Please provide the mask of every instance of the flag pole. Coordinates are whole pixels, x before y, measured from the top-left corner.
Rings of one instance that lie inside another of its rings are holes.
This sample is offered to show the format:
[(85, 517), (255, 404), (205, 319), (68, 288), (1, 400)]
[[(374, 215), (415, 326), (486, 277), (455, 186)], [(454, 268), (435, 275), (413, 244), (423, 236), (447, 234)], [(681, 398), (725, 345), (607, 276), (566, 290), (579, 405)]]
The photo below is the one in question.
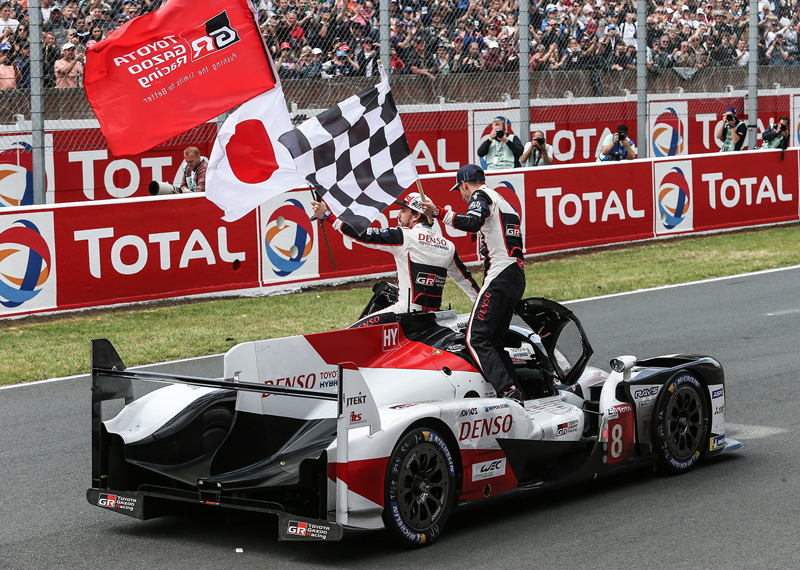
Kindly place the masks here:
[[(335, 273), (336, 268), (332, 253), (327, 236), (323, 219), (321, 217), (318, 221), (324, 237), (325, 241), (329, 254), (332, 265), (333, 270)], [(320, 198), (314, 191), (313, 187), (309, 186), (309, 189), (312, 195), (312, 198), (317, 202)]]
[[(418, 178), (416, 181), (417, 188), (420, 195), (421, 200), (424, 201), (428, 201), (423, 190), (421, 182)], [(430, 216), (426, 216), (430, 225), (433, 225), (433, 221), (431, 217)]]

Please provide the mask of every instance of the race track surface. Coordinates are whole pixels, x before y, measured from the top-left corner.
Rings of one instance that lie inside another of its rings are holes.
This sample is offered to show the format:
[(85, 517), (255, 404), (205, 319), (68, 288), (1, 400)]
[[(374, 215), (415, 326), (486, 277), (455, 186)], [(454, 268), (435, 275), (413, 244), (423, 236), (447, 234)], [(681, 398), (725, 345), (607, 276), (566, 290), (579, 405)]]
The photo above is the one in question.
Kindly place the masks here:
[[(797, 539), (800, 523), (800, 441), (795, 442), (800, 415), (795, 407), (800, 399), (800, 267), (792, 269), (585, 301), (568, 304), (582, 321), (596, 353), (590, 364), (606, 369), (610, 358), (627, 353), (643, 357), (682, 352), (710, 354), (722, 362), (726, 372), (726, 417), (729, 435), (744, 442), (744, 450), (700, 465), (685, 476), (667, 477), (639, 472), (578, 487), (454, 513), (442, 538), (431, 547), (411, 552), (396, 548), (380, 534), (333, 544), (278, 542), (276, 519), (244, 513), (189, 518), (171, 517), (142, 522), (88, 505), (84, 494), (90, 483), (90, 382), (84, 377), (0, 390), (0, 569), (106, 568), (187, 569), (429, 568), (433, 569), (522, 568), (720, 568), (796, 568), (800, 562)], [(221, 375), (221, 356), (161, 367), (157, 370), (215, 377)]]

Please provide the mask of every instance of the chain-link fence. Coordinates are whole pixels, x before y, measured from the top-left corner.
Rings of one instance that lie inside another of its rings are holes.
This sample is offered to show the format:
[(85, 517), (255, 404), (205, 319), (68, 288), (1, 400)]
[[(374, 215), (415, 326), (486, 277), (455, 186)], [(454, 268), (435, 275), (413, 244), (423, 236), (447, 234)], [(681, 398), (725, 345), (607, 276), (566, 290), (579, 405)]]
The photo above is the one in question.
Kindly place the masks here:
[[(634, 2), (554, 0), (530, 3), (528, 121), (522, 121), (520, 99), (520, 59), (526, 54), (520, 43), (519, 4), (504, 0), (405, 0), (405, 5), (387, 1), (390, 30), (381, 29), (378, 2), (355, 0), (316, 3), (293, 0), (263, 0), (257, 3), (263, 36), (279, 71), (290, 112), (297, 123), (374, 84), (381, 50), (391, 52), (392, 90), (418, 163), (444, 139), (450, 155), (433, 161), (423, 173), (452, 169), (465, 162), (478, 162), (477, 147), (490, 133), (491, 119), (500, 115), (508, 121), (508, 130), (527, 143), (531, 135), (519, 132), (526, 125), (543, 132), (553, 147), (554, 163), (595, 161), (603, 138), (624, 123), (633, 137), (642, 118), (636, 106), (641, 94), (647, 100), (647, 141), (638, 141), (641, 155), (656, 156), (717, 151), (715, 131), (727, 108), (734, 107), (743, 119), (748, 106), (749, 58), (757, 58), (758, 118), (747, 118), (747, 126), (760, 132), (781, 115), (791, 116), (792, 140), (796, 143), (800, 104), (799, 8), (796, 0), (760, 0), (754, 52), (748, 26), (749, 4), (724, 1), (648, 0), (645, 27), (638, 26)], [(197, 146), (207, 157), (213, 144), (217, 124), (201, 125), (137, 157), (111, 157), (82, 87), (46, 87), (81, 80), (80, 72), (64, 71), (72, 58), (82, 59), (87, 43), (101, 38), (130, 18), (157, 6), (159, 2), (67, 3), (60, 7), (67, 24), (53, 26), (57, 10), (44, 7), (44, 108), (49, 192), (73, 192), (51, 200), (98, 198), (88, 186), (104, 182), (110, 198), (135, 194), (155, 177), (173, 178), (186, 146)], [(21, 164), (19, 148), (30, 142), (31, 124), (30, 61), (27, 57), (27, 15), (20, 5), (11, 3), (19, 22), (12, 33), (0, 7), (0, 32), (8, 43), (0, 45), (0, 86), (0, 149), (3, 162)], [(637, 93), (637, 62), (646, 61), (646, 93)], [(646, 51), (637, 52), (636, 41), (643, 28), (646, 34)], [(74, 56), (69, 55), (69, 44), (77, 45)], [(141, 129), (148, 129), (147, 117), (142, 117)]]

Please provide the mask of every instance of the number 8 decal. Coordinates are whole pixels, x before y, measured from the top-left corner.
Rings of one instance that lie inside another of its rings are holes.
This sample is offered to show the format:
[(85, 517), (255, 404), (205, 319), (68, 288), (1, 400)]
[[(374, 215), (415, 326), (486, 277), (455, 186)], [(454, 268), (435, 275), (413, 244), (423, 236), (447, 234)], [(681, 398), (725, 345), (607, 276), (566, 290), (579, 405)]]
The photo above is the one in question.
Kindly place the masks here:
[(628, 404), (613, 406), (617, 411), (617, 417), (609, 420), (609, 444), (607, 462), (609, 464), (619, 463), (627, 460), (632, 457), (634, 448), (634, 415), (632, 407)]

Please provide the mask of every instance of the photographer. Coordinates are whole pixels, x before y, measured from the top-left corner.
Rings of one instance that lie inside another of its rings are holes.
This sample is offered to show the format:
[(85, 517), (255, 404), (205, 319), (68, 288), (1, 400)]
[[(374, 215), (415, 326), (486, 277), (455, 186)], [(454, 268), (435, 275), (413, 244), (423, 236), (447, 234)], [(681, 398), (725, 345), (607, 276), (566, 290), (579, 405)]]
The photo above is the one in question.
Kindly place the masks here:
[(746, 139), (747, 129), (745, 123), (737, 118), (735, 107), (729, 107), (725, 109), (725, 114), (722, 121), (717, 128), (715, 132), (715, 137), (722, 142), (721, 152), (740, 151), (744, 145)]
[[(180, 193), (195, 192), (205, 192), (206, 168), (207, 170), (208, 158), (200, 156), (200, 152), (198, 148), (191, 146), (184, 150), (184, 156), (185, 166), (183, 170), (183, 175), (180, 187)], [(178, 193), (174, 189), (172, 193)]]
[(621, 123), (617, 128), (616, 132), (612, 134), (610, 133), (604, 138), (600, 154), (598, 155), (597, 162), (611, 161), (632, 160), (636, 158), (637, 153), (635, 143), (628, 136), (628, 127)]
[(780, 116), (778, 123), (767, 128), (762, 135), (762, 144), (761, 149), (787, 149), (790, 141), (789, 124), (789, 118), (786, 116)]
[(551, 145), (547, 144), (543, 131), (537, 130), (532, 132), (532, 142), (527, 143), (520, 160), (523, 167), (535, 167), (545, 165), (552, 165), (552, 160), (553, 150)]
[(770, 46), (766, 53), (766, 56), (769, 61), (769, 66), (778, 65), (788, 65), (794, 62), (794, 58), (785, 50), (783, 35), (778, 34)]
[(501, 117), (496, 117), (493, 121), (491, 126), (492, 130), (489, 136), (479, 147), (477, 151), (478, 156), (484, 158), (487, 164), (487, 170), (504, 169), (517, 168), (521, 166), (520, 158), (523, 153), (523, 146), (519, 138), (514, 135), (507, 132), (507, 122), (505, 118)]

